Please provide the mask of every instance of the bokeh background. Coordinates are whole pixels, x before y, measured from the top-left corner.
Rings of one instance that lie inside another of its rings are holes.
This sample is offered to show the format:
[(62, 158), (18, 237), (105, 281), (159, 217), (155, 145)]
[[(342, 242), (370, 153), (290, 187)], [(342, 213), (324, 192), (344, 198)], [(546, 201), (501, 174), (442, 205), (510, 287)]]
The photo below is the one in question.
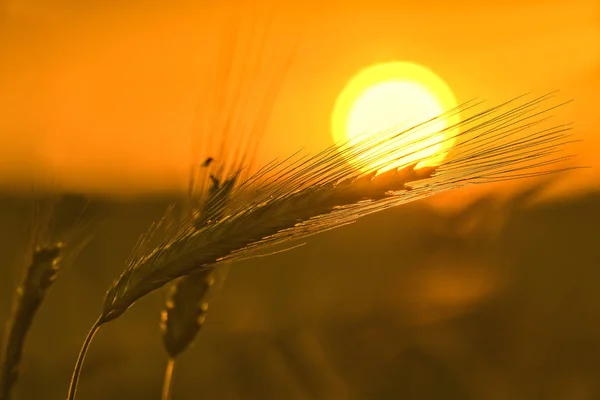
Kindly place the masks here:
[[(209, 308), (208, 319), (194, 346), (180, 358), (175, 377), (174, 399), (545, 399), (593, 400), (600, 397), (600, 277), (597, 227), (600, 223), (600, 193), (566, 201), (536, 203), (534, 192), (505, 201), (486, 196), (462, 211), (444, 212), (422, 201), (361, 220), (354, 225), (312, 238), (305, 246), (266, 258), (243, 261), (230, 266)], [(64, 399), (74, 361), (84, 336), (100, 311), (104, 292), (122, 269), (133, 245), (152, 220), (161, 216), (168, 199), (122, 202), (97, 202), (90, 210), (103, 217), (93, 239), (75, 263), (61, 273), (33, 324), (15, 399)], [(124, 317), (103, 327), (93, 343), (84, 369), (79, 394), (82, 399), (159, 399), (166, 358), (159, 329), (159, 314), (165, 294), (160, 291), (138, 302)], [(19, 280), (30, 208), (23, 199), (4, 199), (0, 216), (4, 224), (0, 238), (4, 262), (0, 284), (0, 319), (7, 317), (12, 289)], [(64, 203), (79, 211), (82, 202), (76, 198)]]
[[(136, 240), (186, 185), (189, 162), (201, 153), (203, 140), (221, 135), (223, 116), (217, 116), (214, 89), (236, 83), (220, 81), (221, 53), (229, 28), (220, 16), (233, 10), (255, 22), (241, 29), (242, 37), (266, 35), (258, 53), (265, 62), (260, 74), (249, 74), (241, 43), (232, 66), (235, 79), (252, 79), (246, 104), (235, 114), (242, 120), (258, 119), (251, 94), (277, 76), (290, 53), (295, 56), (264, 130), (256, 161), (260, 164), (300, 149), (315, 151), (331, 144), (329, 120), (337, 94), (357, 70), (382, 61), (411, 60), (429, 67), (449, 83), (460, 102), (479, 96), (495, 103), (531, 91), (539, 94), (560, 89), (559, 98), (576, 100), (555, 113), (557, 123), (572, 122), (580, 142), (569, 147), (576, 164), (593, 167), (542, 181), (513, 182), (463, 189), (365, 218), (355, 224), (311, 238), (305, 246), (273, 256), (240, 262), (228, 267), (196, 345), (182, 357), (176, 373), (174, 399), (600, 399), (600, 251), (600, 177), (597, 153), (600, 149), (597, 94), (600, 87), (600, 13), (597, 1), (441, 1), (397, 2), (319, 1), (245, 5), (235, 2), (131, 2), (0, 0), (0, 253), (0, 321), (8, 316), (14, 288), (19, 281), (31, 222), (32, 198), (48, 189), (87, 194), (91, 202), (87, 212), (98, 220), (90, 243), (74, 264), (60, 274), (31, 330), (16, 399), (62, 399), (83, 337), (99, 313), (104, 292), (121, 270)], [(164, 296), (160, 291), (140, 301), (124, 317), (105, 326), (95, 340), (86, 363), (79, 394), (82, 399), (158, 399), (166, 360), (157, 323)], [(84, 200), (76, 193), (60, 206), (66, 215), (76, 215)]]

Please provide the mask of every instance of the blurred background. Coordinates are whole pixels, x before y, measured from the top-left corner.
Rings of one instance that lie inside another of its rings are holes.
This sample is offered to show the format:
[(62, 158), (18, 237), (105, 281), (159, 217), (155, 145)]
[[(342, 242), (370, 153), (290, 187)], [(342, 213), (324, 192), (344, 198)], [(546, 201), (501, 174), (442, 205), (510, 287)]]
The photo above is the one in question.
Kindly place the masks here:
[[(136, 240), (186, 186), (190, 161), (202, 156), (208, 139), (222, 135), (224, 121), (233, 114), (242, 121), (258, 121), (262, 139), (256, 159), (258, 165), (303, 148), (314, 152), (332, 144), (329, 121), (336, 97), (351, 77), (362, 68), (392, 60), (410, 60), (429, 67), (447, 82), (461, 102), (478, 96), (496, 103), (530, 91), (541, 94), (560, 89), (559, 98), (576, 100), (555, 113), (557, 123), (572, 122), (580, 142), (569, 147), (577, 165), (592, 166), (542, 182), (531, 180), (466, 188), (367, 217), (355, 224), (308, 239), (306, 246), (269, 257), (243, 261), (229, 266), (195, 346), (181, 357), (175, 377), (174, 399), (600, 399), (600, 251), (600, 190), (597, 94), (600, 87), (600, 12), (596, 0), (452, 2), (330, 1), (249, 5), (236, 2), (140, 2), (0, 0), (0, 254), (0, 322), (8, 316), (13, 292), (21, 277), (34, 197), (49, 190), (86, 194), (90, 202), (88, 213), (100, 221), (88, 245), (73, 265), (60, 273), (32, 327), (15, 399), (62, 399), (82, 340), (100, 311), (104, 292), (121, 271)], [(83, 399), (158, 399), (166, 361), (159, 330), (159, 314), (165, 294), (160, 291), (141, 300), (122, 318), (103, 327), (92, 346), (83, 372), (79, 395)], [(268, 118), (261, 117), (252, 94), (277, 77), (282, 85)], [(215, 110), (235, 96), (233, 87), (250, 79), (243, 107), (222, 115)], [(239, 39), (229, 39), (226, 14), (233, 10), (255, 22), (240, 29)], [(260, 71), (249, 70), (244, 53), (253, 42), (263, 63)], [(76, 215), (85, 201), (74, 193), (61, 206), (66, 215)], [(230, 78), (222, 78), (223, 48), (235, 46)], [(290, 54), (294, 56), (289, 72), (281, 73)], [(226, 86), (224, 101), (214, 94)]]
[[(600, 223), (600, 192), (565, 201), (537, 202), (534, 191), (506, 201), (484, 196), (463, 211), (443, 211), (425, 202), (417, 202), (366, 218), (349, 227), (315, 236), (303, 247), (268, 257), (231, 264), (209, 307), (208, 318), (194, 346), (179, 358), (174, 380), (174, 399), (578, 399), (600, 399), (600, 277), (597, 227)], [(104, 216), (92, 240), (75, 263), (60, 274), (34, 322), (26, 348), (22, 376), (16, 391), (16, 399), (63, 399), (80, 344), (101, 309), (104, 292), (120, 272), (134, 243), (152, 220), (161, 216), (169, 199), (150, 199), (126, 202), (94, 202), (89, 211)], [(121, 318), (104, 326), (94, 341), (84, 367), (79, 395), (83, 399), (159, 399), (166, 359), (158, 323), (165, 293), (160, 291), (141, 300)], [(2, 198), (0, 246), (4, 261), (0, 286), (0, 318), (7, 318), (12, 291), (20, 276), (30, 205), (25, 199)], [(78, 211), (83, 203), (75, 197), (64, 205)]]

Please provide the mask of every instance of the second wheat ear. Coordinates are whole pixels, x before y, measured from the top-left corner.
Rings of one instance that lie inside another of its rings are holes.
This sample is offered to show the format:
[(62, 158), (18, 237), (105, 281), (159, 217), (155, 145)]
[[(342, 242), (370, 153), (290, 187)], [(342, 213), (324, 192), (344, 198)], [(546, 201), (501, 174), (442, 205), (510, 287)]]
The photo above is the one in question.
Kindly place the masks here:
[(5, 343), (2, 349), (3, 353), (0, 362), (1, 371), (0, 382), (0, 400), (10, 400), (10, 390), (18, 378), (18, 368), (22, 355), (25, 339), (38, 309), (42, 303), (48, 290), (56, 278), (59, 270), (59, 264), (62, 247), (61, 242), (55, 245), (46, 247), (40, 247), (34, 250), (31, 262), (25, 272), (25, 276), (17, 291), (18, 297), (15, 302), (15, 308), (12, 313), (6, 331)]
[(15, 292), (11, 313), (7, 322), (0, 351), (0, 400), (8, 400), (12, 398), (13, 389), (19, 378), (20, 366), (26, 346), (26, 341), (34, 321), (50, 289), (58, 277), (60, 272), (71, 265), (91, 238), (92, 219), (86, 221), (87, 200), (84, 207), (74, 221), (65, 225), (65, 221), (59, 211), (59, 205), (69, 196), (58, 197), (53, 195), (45, 198), (39, 198), (34, 201), (32, 226), (30, 242), (28, 246), (26, 264), (21, 281)]
[(207, 268), (206, 270), (181, 278), (169, 288), (169, 296), (162, 314), (161, 326), (163, 333), (163, 341), (164, 347), (169, 357), (163, 384), (162, 400), (169, 400), (171, 396), (174, 369), (177, 357), (190, 346), (205, 323), (208, 306), (208, 299), (211, 287), (214, 283), (214, 268)]
[[(384, 132), (374, 138), (344, 146), (340, 149), (328, 149), (307, 160), (293, 160), (264, 168), (232, 191), (226, 212), (220, 217), (208, 217), (209, 223), (199, 229), (190, 221), (181, 225), (177, 233), (150, 252), (134, 257), (121, 275), (108, 290), (101, 315), (86, 338), (75, 368), (68, 399), (73, 399), (83, 360), (91, 339), (101, 325), (119, 317), (141, 297), (181, 277), (207, 270), (220, 262), (247, 257), (248, 253), (291, 240), (301, 238), (351, 223), (363, 216), (419, 199), (467, 185), (537, 176), (574, 168), (548, 169), (550, 165), (569, 160), (571, 156), (559, 155), (565, 145), (573, 141), (568, 134), (569, 126), (538, 127), (547, 119), (545, 114), (559, 106), (553, 105), (540, 109), (552, 96), (547, 95), (519, 104), (515, 99), (480, 112), (472, 112), (476, 105), (466, 106), (453, 112), (473, 113), (448, 129), (454, 133), (449, 139), (457, 139), (457, 144), (438, 167), (416, 169), (414, 164), (395, 168), (408, 149), (422, 151), (429, 138), (414, 134), (424, 127), (447, 117), (441, 116), (401, 132)], [(377, 175), (377, 171), (367, 167), (375, 164), (387, 172)], [(209, 212), (221, 212), (222, 208), (215, 205)], [(360, 163), (351, 163), (359, 158)]]
[[(204, 324), (208, 308), (210, 291), (215, 279), (213, 266), (179, 279), (171, 285), (165, 307), (161, 315), (161, 325), (164, 346), (169, 358), (163, 386), (162, 399), (167, 400), (171, 397), (172, 382), (176, 359), (184, 351), (189, 347)], [(222, 218), (227, 202), (236, 183), (237, 175), (232, 176), (223, 182), (216, 176), (210, 174), (210, 184), (205, 202), (193, 224), (197, 229), (201, 229), (208, 224)], [(207, 167), (211, 162), (206, 162), (202, 165)]]

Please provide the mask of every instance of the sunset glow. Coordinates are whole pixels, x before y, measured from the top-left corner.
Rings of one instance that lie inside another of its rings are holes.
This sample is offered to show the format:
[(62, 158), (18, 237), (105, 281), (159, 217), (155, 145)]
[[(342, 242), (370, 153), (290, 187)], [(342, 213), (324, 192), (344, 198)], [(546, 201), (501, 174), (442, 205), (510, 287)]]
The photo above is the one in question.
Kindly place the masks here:
[[(385, 131), (399, 132), (417, 124), (424, 122), (451, 110), (457, 106), (455, 97), (448, 85), (439, 77), (428, 69), (417, 64), (405, 62), (395, 62), (375, 66), (362, 71), (351, 80), (339, 96), (332, 117), (333, 139), (338, 143), (358, 141)], [(375, 168), (384, 170), (420, 160), (418, 167), (439, 165), (453, 144), (456, 131), (450, 130), (437, 134), (443, 130), (459, 122), (459, 115), (454, 115), (431, 123), (416, 131), (406, 134), (406, 138), (397, 143), (400, 150), (383, 157), (375, 157), (377, 161), (364, 166), (360, 169), (367, 170)], [(352, 162), (359, 162), (374, 156), (373, 152), (366, 152)], [(398, 156), (402, 159), (393, 162)]]

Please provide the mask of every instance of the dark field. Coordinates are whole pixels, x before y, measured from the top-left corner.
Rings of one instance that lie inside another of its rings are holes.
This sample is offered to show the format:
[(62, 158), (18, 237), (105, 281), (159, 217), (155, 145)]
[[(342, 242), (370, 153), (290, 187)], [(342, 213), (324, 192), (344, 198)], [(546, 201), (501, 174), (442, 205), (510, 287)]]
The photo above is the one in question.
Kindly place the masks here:
[[(456, 214), (443, 214), (422, 201), (366, 218), (353, 225), (310, 238), (306, 245), (288, 252), (233, 264), (209, 310), (208, 319), (194, 347), (182, 356), (175, 374), (174, 400), (195, 399), (507, 399), (514, 400), (551, 399), (600, 400), (600, 193), (584, 197), (527, 206), (525, 200), (502, 203), (492, 199), (482, 200)], [(124, 267), (124, 263), (139, 235), (163, 212), (168, 200), (147, 199), (125, 202), (93, 201), (89, 210), (101, 220), (90, 243), (75, 264), (62, 272), (41, 308), (28, 339), (22, 374), (14, 399), (65, 399), (72, 368), (83, 338), (100, 311), (104, 292)], [(140, 301), (120, 319), (104, 326), (91, 347), (82, 376), (77, 399), (159, 399), (166, 359), (159, 330), (159, 315), (164, 295), (161, 291)], [(3, 262), (0, 281), (0, 320), (6, 320), (15, 285), (19, 280), (29, 221), (30, 201), (5, 196), (0, 198), (0, 245)]]

